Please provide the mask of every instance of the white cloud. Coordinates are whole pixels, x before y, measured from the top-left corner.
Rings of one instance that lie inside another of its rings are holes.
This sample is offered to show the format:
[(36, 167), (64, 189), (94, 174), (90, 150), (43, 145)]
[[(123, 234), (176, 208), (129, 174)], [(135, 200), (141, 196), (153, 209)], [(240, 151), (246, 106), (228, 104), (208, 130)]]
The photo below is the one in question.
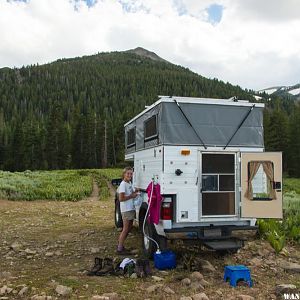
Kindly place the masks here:
[[(0, 0), (0, 67), (8, 66), (12, 67), (36, 63), (46, 63), (62, 57), (71, 57), (91, 54), (103, 51), (124, 50), (140, 46), (156, 52), (160, 56), (174, 63), (186, 66), (204, 76), (215, 77), (244, 87), (258, 89), (282, 84), (289, 85), (300, 81), (300, 17), (298, 0), (268, 0), (264, 1), (254, 0), (109, 0), (99, 0), (89, 8), (84, 1), (56, 0), (27, 0), (27, 2)], [(213, 25), (208, 22), (207, 9), (212, 3), (224, 6), (221, 22)]]

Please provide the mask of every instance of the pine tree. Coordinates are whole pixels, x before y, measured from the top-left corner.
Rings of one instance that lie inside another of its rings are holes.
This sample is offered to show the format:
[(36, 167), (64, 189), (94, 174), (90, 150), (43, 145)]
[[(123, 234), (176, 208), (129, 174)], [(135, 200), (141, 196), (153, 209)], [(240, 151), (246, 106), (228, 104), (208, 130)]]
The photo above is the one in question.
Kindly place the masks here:
[(289, 165), (289, 174), (292, 176), (296, 177), (300, 177), (300, 106), (298, 106), (298, 107), (291, 117), (289, 127), (289, 140), (290, 138), (289, 145), (288, 157)]

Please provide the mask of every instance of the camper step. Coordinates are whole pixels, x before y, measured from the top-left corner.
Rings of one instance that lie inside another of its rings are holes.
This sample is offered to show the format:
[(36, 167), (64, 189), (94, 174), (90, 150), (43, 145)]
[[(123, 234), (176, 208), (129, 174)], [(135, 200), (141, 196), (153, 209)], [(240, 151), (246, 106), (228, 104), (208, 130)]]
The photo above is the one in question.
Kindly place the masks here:
[(226, 250), (237, 250), (244, 246), (244, 241), (239, 239), (237, 239), (231, 238), (233, 239), (219, 240), (207, 240), (203, 241), (203, 244), (207, 247), (211, 249), (219, 251)]

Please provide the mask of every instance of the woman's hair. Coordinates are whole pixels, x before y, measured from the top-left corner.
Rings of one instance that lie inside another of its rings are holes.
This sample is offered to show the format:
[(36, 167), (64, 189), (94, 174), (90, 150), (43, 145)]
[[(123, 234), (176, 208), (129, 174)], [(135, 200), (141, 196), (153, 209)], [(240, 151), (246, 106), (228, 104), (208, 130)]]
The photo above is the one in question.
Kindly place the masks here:
[(125, 167), (123, 170), (122, 174), (122, 178), (123, 180), (127, 171), (133, 171), (133, 168), (131, 167)]

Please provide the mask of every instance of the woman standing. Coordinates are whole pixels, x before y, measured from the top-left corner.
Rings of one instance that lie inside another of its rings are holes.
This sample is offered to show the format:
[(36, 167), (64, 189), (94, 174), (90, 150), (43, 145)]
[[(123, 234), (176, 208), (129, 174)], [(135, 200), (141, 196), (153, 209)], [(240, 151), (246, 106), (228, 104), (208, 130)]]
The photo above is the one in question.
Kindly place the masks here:
[(131, 181), (133, 174), (133, 169), (130, 167), (126, 167), (123, 171), (122, 175), (123, 179), (118, 189), (120, 205), (120, 209), (123, 221), (123, 228), (120, 234), (118, 242), (117, 251), (118, 254), (129, 254), (124, 247), (124, 242), (132, 228), (133, 224), (133, 221), (135, 217), (135, 211), (133, 199), (137, 197), (137, 193), (132, 185)]

